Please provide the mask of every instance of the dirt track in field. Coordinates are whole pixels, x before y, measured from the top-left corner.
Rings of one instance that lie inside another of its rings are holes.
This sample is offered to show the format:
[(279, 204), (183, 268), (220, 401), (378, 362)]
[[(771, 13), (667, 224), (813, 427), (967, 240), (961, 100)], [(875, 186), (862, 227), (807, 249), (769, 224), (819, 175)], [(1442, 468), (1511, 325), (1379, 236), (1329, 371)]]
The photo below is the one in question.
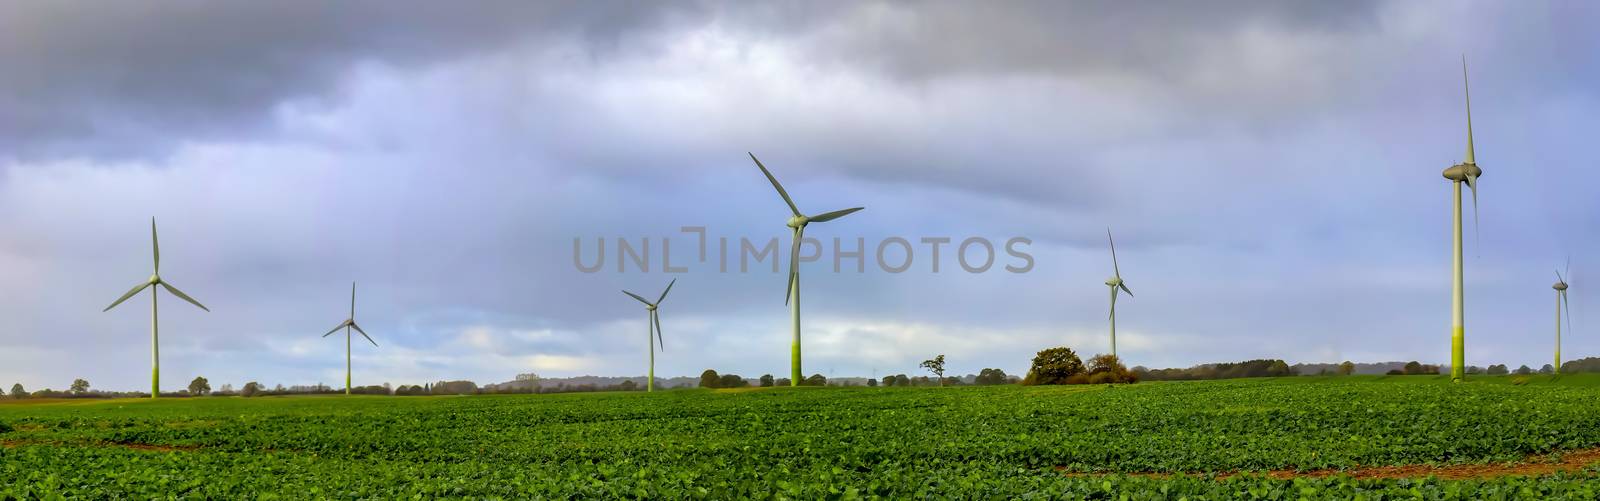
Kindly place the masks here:
[[(1215, 475), (1220, 479), (1246, 474), (1261, 475), (1277, 479), (1318, 478), (1341, 475), (1358, 479), (1396, 479), (1434, 477), (1447, 480), (1462, 480), (1492, 478), (1512, 476), (1537, 476), (1578, 472), (1589, 466), (1600, 462), (1600, 448), (1569, 451), (1557, 454), (1530, 457), (1523, 461), (1514, 463), (1465, 464), (1455, 465), (1419, 465), (1368, 467), (1342, 470), (1334, 469), (1304, 471), (1288, 470), (1274, 470), (1262, 472), (1226, 472)], [(1166, 478), (1178, 475), (1174, 473), (1123, 473), (1123, 475), (1151, 478)], [(1066, 473), (1070, 477), (1096, 477), (1114, 475), (1118, 473)], [(1185, 473), (1191, 476), (1202, 476), (1206, 473)]]

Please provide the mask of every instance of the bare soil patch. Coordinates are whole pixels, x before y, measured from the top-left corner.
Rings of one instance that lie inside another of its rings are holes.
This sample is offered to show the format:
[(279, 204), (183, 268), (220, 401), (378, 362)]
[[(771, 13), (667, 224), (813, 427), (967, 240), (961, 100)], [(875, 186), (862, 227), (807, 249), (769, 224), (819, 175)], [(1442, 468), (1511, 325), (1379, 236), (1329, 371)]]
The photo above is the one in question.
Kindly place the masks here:
[[(1433, 477), (1446, 480), (1461, 480), (1494, 478), (1512, 476), (1540, 476), (1558, 473), (1573, 473), (1600, 462), (1600, 448), (1592, 448), (1547, 455), (1531, 456), (1523, 461), (1512, 463), (1463, 464), (1453, 465), (1412, 465), (1313, 470), (1307, 471), (1285, 470), (1274, 470), (1262, 472), (1226, 472), (1217, 474), (1217, 478), (1222, 479), (1245, 474), (1263, 475), (1271, 478), (1287, 480), (1297, 478), (1318, 478), (1342, 475), (1358, 479), (1399, 479)], [(1098, 477), (1118, 474), (1149, 478), (1170, 478), (1179, 473), (1065, 473), (1070, 477)], [(1206, 473), (1182, 473), (1191, 476), (1202, 476)]]

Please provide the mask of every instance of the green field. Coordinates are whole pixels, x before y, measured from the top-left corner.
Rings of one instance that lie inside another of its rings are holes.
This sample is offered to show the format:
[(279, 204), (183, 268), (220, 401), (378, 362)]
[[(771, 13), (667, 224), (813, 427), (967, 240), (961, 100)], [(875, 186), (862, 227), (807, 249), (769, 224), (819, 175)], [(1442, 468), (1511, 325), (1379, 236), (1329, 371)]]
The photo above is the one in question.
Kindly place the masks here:
[[(1119, 386), (900, 388), (801, 388), (460, 397), (348, 397), (218, 398), (0, 403), (0, 497), (81, 496), (94, 498), (151, 496), (395, 498), (400, 496), (734, 498), (972, 497), (1001, 498), (1386, 498), (1600, 498), (1600, 469), (1529, 477), (1496, 477), (1470, 480), (1313, 478), (1275, 479), (1257, 474), (1225, 476), (1227, 472), (1522, 461), (1531, 455), (1600, 447), (1600, 377), (1513, 378), (1485, 377), (1454, 385), (1442, 377), (1355, 377), (1156, 383)], [(1169, 477), (1123, 475), (1150, 472), (1186, 472)]]

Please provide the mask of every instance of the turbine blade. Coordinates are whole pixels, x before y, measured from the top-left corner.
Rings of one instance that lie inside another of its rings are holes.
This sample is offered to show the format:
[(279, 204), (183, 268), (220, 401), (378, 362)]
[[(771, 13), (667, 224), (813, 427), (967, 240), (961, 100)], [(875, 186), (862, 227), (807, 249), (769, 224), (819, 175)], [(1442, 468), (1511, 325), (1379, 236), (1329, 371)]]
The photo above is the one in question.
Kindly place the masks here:
[(1113, 257), (1114, 267), (1114, 272), (1116, 277), (1120, 280), (1120, 269), (1117, 260), (1114, 244), (1114, 238), (1113, 240), (1109, 227), (1107, 232), (1108, 236), (1108, 242), (1110, 242), (1110, 246)]
[(371, 343), (375, 347), (379, 346), (366, 333), (356, 324), (352, 321), (349, 325), (353, 328)]
[(650, 302), (640, 296), (625, 290), (622, 290), (623, 293), (641, 302), (648, 306), (653, 306)]
[(163, 281), (159, 284), (174, 295), (208, 312), (209, 312), (209, 309), (173, 286)]
[(157, 235), (155, 218), (152, 216), (152, 243), (153, 249), (154, 267), (156, 274), (159, 274), (160, 260), (159, 248)]
[(674, 278), (669, 284), (669, 285), (663, 292), (658, 299), (656, 304), (660, 304), (665, 298), (672, 287), (676, 283)]
[[(1481, 234), (1479, 228), (1479, 220), (1478, 197), (1476, 189), (1476, 176), (1467, 176), (1467, 183), (1472, 193), (1474, 221), (1474, 243), (1475, 249), (1479, 248), (1481, 241)], [(1481, 249), (1477, 251), (1481, 252)]]
[(1117, 297), (1117, 289), (1114, 287), (1110, 289), (1110, 312), (1107, 318), (1114, 318), (1115, 313), (1115, 309)]
[(333, 328), (321, 337), (327, 337), (335, 333), (351, 323), (351, 321), (347, 319), (347, 320), (340, 323)]
[(791, 263), (788, 284), (786, 287), (786, 293), (785, 304), (787, 305), (792, 298), (794, 284), (798, 274), (798, 255), (803, 236), (804, 226), (795, 229), (793, 239), (790, 263)]
[(356, 284), (353, 280), (352, 284), (351, 305), (350, 310), (350, 314), (349, 318), (353, 320), (355, 316), (355, 306), (356, 288)]
[(134, 287), (125, 294), (105, 308), (103, 312), (108, 311), (118, 305), (140, 292), (151, 285), (151, 282), (145, 282)]
[(1468, 83), (1466, 59), (1464, 55), (1462, 56), (1464, 89), (1466, 108), (1467, 128), (1468, 138), (1464, 164), (1475, 164), (1475, 158), (1470, 107), (1470, 88)]
[(1119, 284), (1119, 286), (1122, 290), (1130, 295), (1130, 297), (1134, 297), (1134, 295), (1128, 287), (1124, 284)]
[(855, 212), (864, 209), (864, 207), (857, 207), (853, 208), (845, 209), (830, 212), (809, 218), (809, 222), (825, 222), (833, 220)]
[(1566, 311), (1567, 316), (1568, 330), (1569, 334), (1573, 332), (1572, 325), (1572, 316), (1570, 312), (1570, 304), (1568, 300), (1568, 296), (1567, 291), (1562, 291), (1561, 294), (1563, 305)]
[(747, 152), (754, 162), (755, 162), (790, 208), (795, 216), (802, 216), (802, 214), (785, 190), (770, 172), (752, 153)]
[(1558, 269), (1554, 271), (1557, 274), (1558, 278), (1558, 282), (1565, 283), (1565, 280), (1561, 271), (1561, 270)]
[(664, 352), (664, 339), (662, 339), (662, 331), (659, 319), (659, 311), (652, 311), (652, 320), (654, 323), (655, 331), (660, 351)]

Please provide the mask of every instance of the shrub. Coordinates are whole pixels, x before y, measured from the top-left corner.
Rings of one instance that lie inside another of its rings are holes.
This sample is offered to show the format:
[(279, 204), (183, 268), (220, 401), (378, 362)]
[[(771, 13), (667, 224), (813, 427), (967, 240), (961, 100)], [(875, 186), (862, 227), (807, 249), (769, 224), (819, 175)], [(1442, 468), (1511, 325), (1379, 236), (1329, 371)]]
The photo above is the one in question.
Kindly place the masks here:
[(1093, 384), (1114, 383), (1132, 383), (1137, 381), (1137, 377), (1126, 368), (1115, 355), (1103, 354), (1091, 358), (1089, 366), (1089, 382)]

